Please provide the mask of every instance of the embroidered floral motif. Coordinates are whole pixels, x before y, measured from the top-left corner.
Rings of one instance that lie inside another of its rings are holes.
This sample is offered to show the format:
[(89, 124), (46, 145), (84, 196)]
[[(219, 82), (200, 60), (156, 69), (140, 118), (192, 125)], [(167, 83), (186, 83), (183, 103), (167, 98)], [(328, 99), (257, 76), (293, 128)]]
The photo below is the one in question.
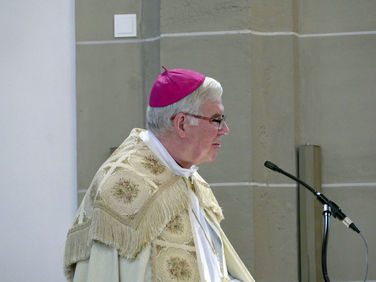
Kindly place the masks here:
[(184, 232), (183, 228), (183, 224), (182, 219), (180, 215), (179, 215), (174, 218), (176, 219), (174, 219), (167, 224), (166, 229), (172, 233), (177, 234), (182, 234)]
[(100, 193), (97, 193), (96, 198), (97, 201), (103, 201), (103, 198), (102, 198)]
[(120, 157), (116, 156), (118, 157), (114, 157), (114, 158), (109, 160), (109, 162), (114, 163), (118, 161)]
[(135, 215), (129, 215), (126, 217), (130, 220), (134, 220), (135, 219)]
[(156, 187), (161, 187), (162, 186), (162, 182), (161, 181), (156, 179), (155, 181), (154, 179), (154, 183), (158, 186)]
[(89, 196), (92, 202), (94, 200), (97, 193), (98, 184), (96, 181), (92, 186), (89, 193), (90, 193)]
[(150, 185), (151, 193), (155, 193), (158, 189), (158, 188), (162, 186), (162, 182), (156, 179), (154, 180), (153, 181), (155, 185)]
[(139, 190), (138, 185), (131, 182), (122, 178), (121, 177), (119, 181), (113, 188), (113, 195), (118, 199), (122, 199), (125, 203), (129, 203), (133, 201), (137, 196), (139, 192)]
[(165, 171), (165, 167), (155, 158), (152, 156), (146, 156), (145, 158), (144, 156), (144, 160), (142, 163), (143, 166), (148, 169), (154, 174), (157, 175), (162, 173)]
[(113, 175), (119, 171), (121, 171), (125, 169), (122, 167), (117, 167), (112, 171), (111, 175)]
[(193, 246), (194, 248), (195, 244), (193, 238), (191, 241), (186, 244), (189, 246)]
[(89, 220), (88, 216), (84, 213), (82, 217), (82, 223), (84, 223), (88, 221)]
[(111, 167), (112, 166), (108, 166), (104, 168), (104, 173), (107, 174)]
[(193, 256), (191, 257), (195, 257), (193, 258), (197, 259), (196, 254), (196, 253), (197, 252), (193, 251), (188, 253), (191, 255)]
[(156, 245), (154, 251), (156, 256), (158, 256), (160, 253), (165, 247), (164, 247), (160, 245)]
[(190, 279), (191, 275), (191, 272), (189, 264), (187, 261), (178, 257), (171, 257), (167, 262), (168, 271), (171, 278), (174, 279), (186, 281)]

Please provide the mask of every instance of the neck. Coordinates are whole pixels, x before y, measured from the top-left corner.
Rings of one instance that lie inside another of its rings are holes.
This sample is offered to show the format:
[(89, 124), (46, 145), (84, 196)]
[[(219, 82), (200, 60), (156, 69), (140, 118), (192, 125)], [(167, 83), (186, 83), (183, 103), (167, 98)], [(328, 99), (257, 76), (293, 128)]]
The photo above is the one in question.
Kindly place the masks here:
[(162, 136), (156, 135), (157, 138), (162, 144), (171, 156), (176, 162), (177, 164), (183, 168), (190, 169), (194, 164), (188, 161), (185, 161), (184, 155), (184, 151), (180, 148), (184, 148), (184, 144), (181, 144), (181, 141), (177, 138), (171, 134), (172, 135), (166, 136)]

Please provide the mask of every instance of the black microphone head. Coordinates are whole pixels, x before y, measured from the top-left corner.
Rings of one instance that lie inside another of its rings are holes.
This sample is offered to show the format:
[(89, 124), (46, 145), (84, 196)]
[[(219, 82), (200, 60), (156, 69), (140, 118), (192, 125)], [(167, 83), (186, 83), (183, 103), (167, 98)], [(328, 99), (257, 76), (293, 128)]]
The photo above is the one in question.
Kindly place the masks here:
[(265, 161), (264, 166), (272, 170), (277, 171), (279, 170), (279, 167), (273, 163), (269, 161)]

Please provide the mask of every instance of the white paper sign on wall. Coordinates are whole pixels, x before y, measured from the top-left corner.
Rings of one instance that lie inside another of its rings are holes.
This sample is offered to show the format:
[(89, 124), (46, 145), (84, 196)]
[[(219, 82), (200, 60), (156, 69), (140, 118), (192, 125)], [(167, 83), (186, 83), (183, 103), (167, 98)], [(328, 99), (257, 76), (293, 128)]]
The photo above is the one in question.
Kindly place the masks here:
[(136, 14), (120, 14), (118, 15), (114, 15), (114, 36), (115, 38), (120, 37), (136, 37), (137, 35), (137, 27)]

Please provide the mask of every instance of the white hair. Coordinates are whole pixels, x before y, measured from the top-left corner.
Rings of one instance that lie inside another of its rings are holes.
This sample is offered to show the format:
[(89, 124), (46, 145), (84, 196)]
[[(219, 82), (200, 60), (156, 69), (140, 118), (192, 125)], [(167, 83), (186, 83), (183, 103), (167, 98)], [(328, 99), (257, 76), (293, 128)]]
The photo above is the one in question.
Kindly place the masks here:
[[(219, 82), (212, 78), (206, 77), (203, 83), (193, 92), (179, 101), (170, 105), (163, 107), (152, 107), (148, 106), (146, 111), (147, 129), (151, 131), (156, 135), (163, 136), (168, 134), (171, 130), (173, 126), (173, 122), (170, 118), (182, 112), (194, 114), (200, 114), (201, 107), (204, 103), (219, 100), (223, 92), (223, 90)], [(191, 125), (197, 125), (198, 123), (197, 119), (187, 115), (187, 117)]]

